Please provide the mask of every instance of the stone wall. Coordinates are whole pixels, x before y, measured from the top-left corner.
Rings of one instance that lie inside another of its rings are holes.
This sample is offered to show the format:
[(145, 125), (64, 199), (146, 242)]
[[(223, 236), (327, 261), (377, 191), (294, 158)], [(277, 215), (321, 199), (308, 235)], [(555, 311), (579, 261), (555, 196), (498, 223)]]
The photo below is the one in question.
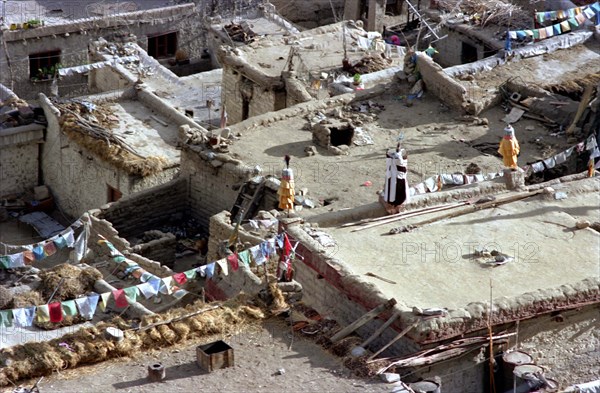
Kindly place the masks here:
[[(375, 285), (362, 280), (335, 258), (335, 248), (324, 248), (314, 240), (292, 219), (281, 219), (282, 224), (291, 240), (301, 242), (296, 250), (296, 254), (302, 258), (294, 260), (295, 280), (301, 284), (303, 289), (303, 302), (314, 308), (322, 315), (333, 318), (342, 326), (348, 325), (355, 321), (367, 312), (389, 300), (385, 298)], [(402, 316), (395, 321), (391, 327), (373, 341), (369, 348), (376, 350), (388, 343), (404, 328), (409, 324), (413, 323), (412, 314), (408, 308), (401, 303), (401, 299), (396, 299), (399, 303), (392, 309), (359, 328), (355, 333), (365, 339), (374, 333), (391, 315), (393, 311), (400, 311)], [(384, 352), (383, 355), (400, 355), (412, 353), (418, 351), (418, 345), (408, 338), (403, 338)]]
[(30, 125), (3, 130), (3, 132), (0, 136), (0, 198), (4, 195), (15, 193), (21, 193), (29, 190), (38, 185), (39, 151), (39, 145), (43, 140), (43, 127), (36, 125)]
[(417, 65), (427, 90), (432, 93), (448, 106), (459, 111), (463, 112), (466, 100), (466, 92), (465, 88), (445, 73), (442, 68), (429, 57), (423, 53), (417, 54)]
[(120, 236), (127, 238), (134, 236), (138, 236), (148, 230), (157, 228), (156, 226), (168, 220), (172, 215), (186, 211), (187, 207), (187, 181), (183, 178), (178, 178), (169, 182), (137, 193), (128, 197), (124, 197), (118, 201), (103, 207), (98, 217), (110, 221), (114, 227), (119, 231)]
[(132, 251), (148, 259), (160, 262), (161, 265), (173, 268), (176, 259), (175, 255), (177, 242), (176, 236), (171, 233), (162, 233), (161, 237), (142, 244), (138, 244), (132, 247)]
[(170, 180), (177, 174), (178, 167), (168, 168), (155, 175), (144, 177), (130, 175), (123, 170), (112, 166), (94, 154), (70, 139), (61, 131), (58, 119), (60, 112), (45, 96), (40, 95), (40, 103), (44, 110), (48, 122), (46, 140), (41, 158), (43, 182), (51, 189), (58, 205), (65, 213), (73, 217), (78, 217), (86, 211), (101, 206), (108, 202), (108, 186), (118, 190), (125, 196)]
[[(194, 4), (187, 4), (178, 6), (155, 9), (101, 18), (91, 18), (75, 21), (69, 24), (51, 25), (28, 30), (6, 31), (2, 33), (7, 45), (0, 48), (0, 58), (11, 63), (9, 68), (0, 73), (0, 82), (11, 88), (18, 95), (25, 99), (37, 98), (39, 92), (49, 95), (50, 82), (35, 82), (30, 81), (29, 62), (29, 55), (54, 50), (62, 50), (60, 62), (65, 68), (88, 63), (88, 44), (100, 37), (106, 37), (133, 34), (138, 38), (138, 43), (142, 48), (147, 49), (148, 36), (172, 32), (178, 32), (178, 48), (185, 50), (190, 57), (200, 57), (206, 41)], [(81, 95), (87, 93), (87, 76), (79, 75), (66, 78), (58, 83), (61, 96)]]
[(217, 154), (208, 150), (203, 150), (197, 146), (185, 146), (181, 152), (181, 178), (186, 179), (188, 183), (189, 208), (192, 214), (205, 229), (209, 229), (209, 220), (211, 216), (225, 210), (230, 211), (239, 193), (239, 187), (253, 176), (253, 169), (246, 166), (240, 161), (236, 160), (225, 154)]
[(276, 8), (278, 13), (285, 18), (296, 24), (305, 28), (310, 29), (336, 22), (334, 12), (341, 20), (344, 12), (344, 0), (314, 0), (309, 2), (302, 0), (272, 0), (270, 1)]

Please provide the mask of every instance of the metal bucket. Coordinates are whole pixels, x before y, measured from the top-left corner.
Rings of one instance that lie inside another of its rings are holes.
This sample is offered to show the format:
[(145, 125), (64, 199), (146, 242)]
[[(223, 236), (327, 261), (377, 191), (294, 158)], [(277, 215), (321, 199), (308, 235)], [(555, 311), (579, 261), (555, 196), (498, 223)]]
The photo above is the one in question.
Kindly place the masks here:
[(533, 357), (525, 352), (521, 351), (511, 351), (503, 354), (502, 359), (504, 363), (504, 385), (512, 387), (515, 379), (514, 370), (517, 366), (529, 364), (533, 364)]
[(532, 389), (539, 389), (542, 385), (540, 384), (541, 380), (535, 376), (545, 373), (542, 367), (532, 364), (528, 365), (522, 365), (515, 367), (513, 372), (515, 377), (515, 384), (517, 388), (517, 392), (528, 392)]
[(441, 392), (440, 387), (438, 384), (432, 381), (424, 380), (426, 381), (422, 381), (409, 384), (409, 387), (415, 391), (417, 391), (429, 393), (439, 393)]

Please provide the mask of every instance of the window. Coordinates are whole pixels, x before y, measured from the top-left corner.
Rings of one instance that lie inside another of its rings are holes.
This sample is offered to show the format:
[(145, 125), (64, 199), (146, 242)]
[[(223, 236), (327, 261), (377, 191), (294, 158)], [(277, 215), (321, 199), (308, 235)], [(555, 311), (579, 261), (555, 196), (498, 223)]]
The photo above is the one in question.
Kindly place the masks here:
[(109, 185), (107, 185), (107, 189), (108, 193), (107, 198), (107, 202), (109, 203), (118, 201), (122, 196), (122, 194), (118, 189), (114, 188)]
[(154, 58), (158, 58), (173, 57), (177, 50), (177, 33), (175, 32), (159, 35), (151, 37), (148, 37), (148, 54)]
[(30, 78), (33, 78), (42, 80), (47, 79), (51, 79), (57, 71), (58, 66), (60, 62), (60, 58), (61, 50), (56, 50), (35, 54), (29, 55)]

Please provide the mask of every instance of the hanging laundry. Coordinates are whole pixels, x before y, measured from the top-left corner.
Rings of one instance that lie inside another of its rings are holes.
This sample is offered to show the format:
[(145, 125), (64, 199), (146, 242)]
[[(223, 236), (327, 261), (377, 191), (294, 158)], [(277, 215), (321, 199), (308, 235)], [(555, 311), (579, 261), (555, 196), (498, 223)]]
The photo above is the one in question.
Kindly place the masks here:
[(196, 270), (200, 276), (201, 277), (203, 278), (207, 276), (206, 275), (207, 266), (205, 265), (201, 266), (199, 266)]
[(75, 243), (74, 232), (72, 228), (71, 227), (67, 229), (65, 233), (64, 231), (62, 235), (63, 236), (66, 242), (67, 247), (71, 248), (72, 247), (73, 247)]
[(66, 301), (62, 301), (62, 307), (65, 315), (68, 316), (74, 316), (78, 315), (77, 313), (77, 309), (76, 304), (74, 300), (70, 300)]
[(196, 269), (190, 269), (190, 270), (183, 272), (188, 280), (193, 280), (196, 276)]
[(250, 251), (248, 250), (244, 250), (238, 254), (238, 258), (244, 265), (249, 266), (250, 266), (251, 259), (250, 258)]
[(172, 277), (163, 277), (165, 278), (161, 278), (160, 288), (160, 292), (164, 294), (171, 294), (172, 292)]
[(107, 308), (109, 297), (110, 299), (111, 292), (106, 292), (108, 293), (104, 293), (100, 294), (100, 308), (102, 311), (106, 311), (106, 306)]
[(227, 262), (228, 260), (229, 264), (234, 272), (238, 270), (239, 269), (238, 254), (235, 253), (227, 257)]
[(118, 308), (124, 308), (128, 306), (129, 304), (124, 290), (122, 289), (117, 289), (112, 291), (113, 296), (115, 301), (115, 306)]
[(138, 289), (137, 286), (132, 286), (134, 287), (130, 287), (124, 288), (124, 292), (126, 297), (127, 302), (131, 305), (137, 302)]
[(228, 265), (226, 259), (223, 259), (216, 261), (216, 263), (220, 268), (224, 276), (228, 276)]
[(48, 305), (50, 317), (50, 322), (57, 323), (61, 322), (63, 319), (63, 314), (62, 307), (60, 302), (49, 303)]
[(265, 263), (267, 259), (266, 258), (263, 253), (259, 245), (258, 245), (251, 248), (250, 249), (251, 254), (253, 259), (257, 266), (259, 266)]
[(143, 272), (140, 278), (140, 281), (145, 282), (146, 282), (155, 276), (150, 273), (145, 271), (146, 272)]
[(80, 262), (83, 258), (84, 257), (87, 250), (87, 232), (84, 228), (84, 231), (81, 232), (77, 238), (75, 242), (75, 260), (76, 262)]
[(0, 327), (11, 327), (13, 324), (13, 311), (11, 310), (1, 310), (0, 313)]
[(55, 254), (57, 251), (57, 249), (54, 243), (55, 242), (49, 241), (44, 245), (44, 252), (46, 256), (50, 256)]
[(215, 262), (213, 262), (206, 265), (206, 277), (210, 279), (211, 278), (214, 276), (215, 264)]
[(156, 295), (158, 293), (162, 284), (162, 280), (158, 277), (154, 276), (150, 278), (147, 283), (152, 287), (152, 292), (153, 290)]
[(146, 282), (138, 285), (137, 286), (138, 289), (146, 299), (150, 299), (158, 293), (158, 288), (155, 289), (153, 286)]
[(84, 317), (87, 320), (91, 320), (95, 313), (100, 296), (100, 295), (96, 294), (92, 294), (86, 297), (75, 299), (75, 302), (79, 310), (80, 315)]
[(177, 273), (173, 275), (173, 279), (179, 284), (182, 285), (186, 283), (187, 282), (187, 278), (185, 274), (186, 273)]
[(36, 321), (39, 323), (45, 323), (50, 322), (49, 306), (47, 305), (38, 305), (36, 308)]
[(36, 311), (36, 306), (31, 307), (12, 309), (14, 325), (18, 327), (32, 327)]
[(16, 254), (8, 255), (9, 263), (9, 268), (14, 268), (23, 267), (25, 266), (25, 262), (23, 253), (20, 253)]
[(531, 164), (534, 173), (542, 172), (544, 170), (544, 166), (543, 162), (538, 162)]
[(41, 244), (37, 244), (33, 249), (33, 254), (36, 261), (42, 260), (45, 256), (44, 253), (44, 249), (42, 245)]

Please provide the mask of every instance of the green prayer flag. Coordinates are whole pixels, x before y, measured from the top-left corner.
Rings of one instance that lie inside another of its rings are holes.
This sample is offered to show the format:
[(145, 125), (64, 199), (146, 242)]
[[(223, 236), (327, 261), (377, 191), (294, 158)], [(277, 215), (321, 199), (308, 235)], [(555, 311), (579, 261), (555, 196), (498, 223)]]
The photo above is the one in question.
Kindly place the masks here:
[(124, 288), (124, 291), (127, 299), (130, 305), (131, 304), (136, 303), (137, 296), (138, 294), (138, 290), (139, 290), (136, 285), (132, 287)]
[(13, 325), (13, 317), (12, 310), (3, 310), (1, 311), (0, 312), (0, 327), (9, 327)]
[(78, 315), (76, 304), (74, 300), (70, 300), (68, 301), (63, 301), (62, 304), (63, 312), (64, 310), (65, 315), (70, 316), (74, 316)]
[(196, 270), (195, 268), (184, 272), (185, 275), (188, 280), (191, 280), (195, 278), (196, 274)]

